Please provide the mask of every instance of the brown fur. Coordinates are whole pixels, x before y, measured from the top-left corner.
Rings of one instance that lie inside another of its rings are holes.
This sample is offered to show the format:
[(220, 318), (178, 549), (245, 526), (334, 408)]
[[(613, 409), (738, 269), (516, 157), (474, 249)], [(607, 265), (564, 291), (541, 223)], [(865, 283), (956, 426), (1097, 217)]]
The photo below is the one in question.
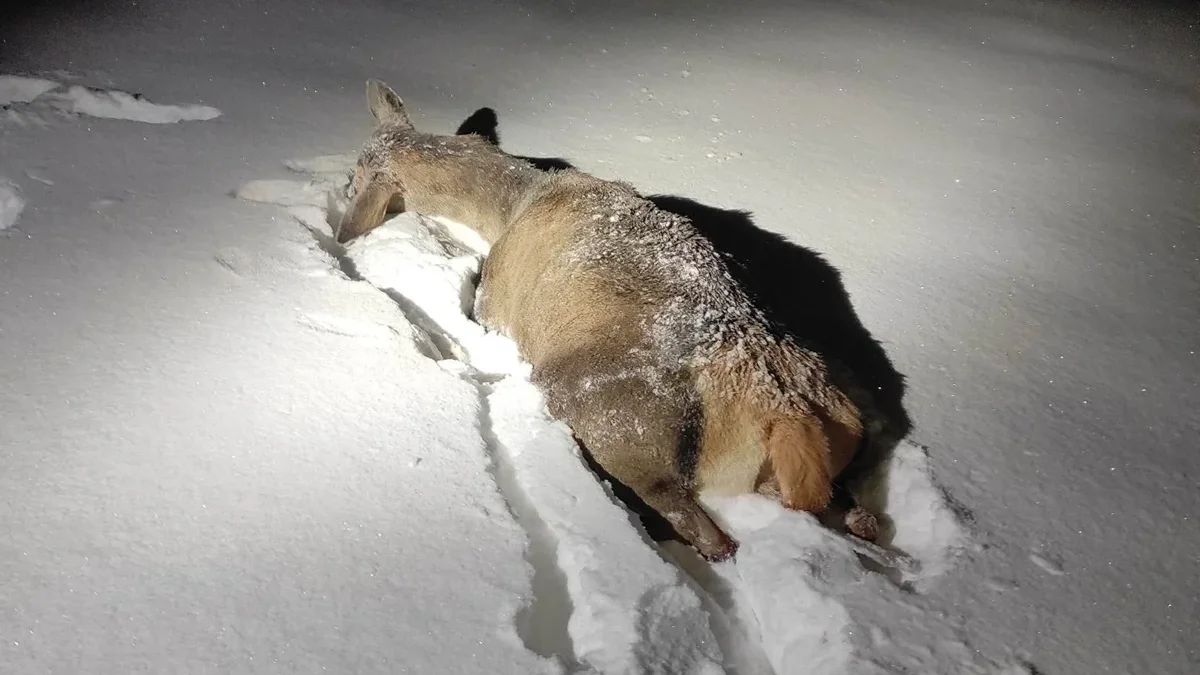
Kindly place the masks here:
[(475, 228), (492, 245), (481, 275), (480, 322), (511, 337), (533, 369), (533, 381), (545, 394), (550, 413), (569, 424), (600, 466), (635, 492), (705, 556), (715, 560), (732, 556), (737, 547), (698, 503), (698, 493), (778, 492), (785, 506), (820, 514), (830, 505), (832, 481), (851, 461), (864, 433), (858, 408), (831, 382), (821, 358), (777, 333), (727, 271), (720, 257), (687, 220), (656, 208), (628, 186), (572, 170), (544, 173), (477, 136), (438, 136), (415, 131), (397, 95), (380, 82), (370, 81), (367, 99), (380, 126), (361, 154), (354, 180), (355, 197), (336, 234), (341, 243), (381, 225), (387, 211), (399, 208), (454, 219)]

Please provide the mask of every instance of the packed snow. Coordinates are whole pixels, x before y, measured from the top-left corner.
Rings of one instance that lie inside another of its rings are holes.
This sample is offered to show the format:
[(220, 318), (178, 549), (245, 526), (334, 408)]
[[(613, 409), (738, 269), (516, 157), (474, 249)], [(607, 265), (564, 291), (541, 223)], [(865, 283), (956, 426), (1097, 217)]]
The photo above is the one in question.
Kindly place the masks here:
[[(1162, 6), (1086, 8), (1076, 3), (975, 0), (920, 3), (635, 3), (259, 3), (254, 10), (165, 0), (84, 7), (27, 6), (0, 24), (0, 537), (0, 661), (3, 672), (720, 673), (747, 675), (910, 673), (1004, 675), (1197, 672), (1200, 538), (1196, 524), (1200, 297), (1199, 24), (1183, 10)], [(677, 542), (653, 542), (637, 516), (587, 466), (567, 427), (550, 417), (512, 343), (473, 321), (478, 270), (488, 248), (465, 224), (405, 213), (343, 248), (333, 241), (356, 151), (371, 129), (362, 84), (372, 76), (396, 86), (421, 129), (450, 133), (476, 108), (496, 108), (505, 149), (522, 155), (568, 158), (582, 169), (653, 192), (752, 211), (756, 224), (820, 252), (841, 271), (859, 316), (908, 378), (906, 405), (917, 426), (868, 485), (890, 536), (868, 545), (755, 495), (706, 503), (742, 546), (735, 561), (711, 565)]]

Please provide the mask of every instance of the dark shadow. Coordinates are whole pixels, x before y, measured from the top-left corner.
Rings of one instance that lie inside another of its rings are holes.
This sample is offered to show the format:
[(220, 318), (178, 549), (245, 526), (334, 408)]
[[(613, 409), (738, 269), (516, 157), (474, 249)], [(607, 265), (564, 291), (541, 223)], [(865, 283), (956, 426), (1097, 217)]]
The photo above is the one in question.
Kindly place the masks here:
[[(832, 512), (845, 512), (852, 492), (859, 492), (865, 479), (873, 473), (912, 427), (903, 403), (906, 386), (882, 346), (860, 322), (839, 272), (818, 253), (756, 226), (748, 211), (717, 208), (680, 195), (651, 195), (644, 197), (660, 208), (688, 218), (725, 260), (732, 275), (766, 313), (778, 332), (787, 334), (802, 345), (820, 354), (828, 365), (832, 381), (849, 396), (863, 412), (869, 434), (853, 463), (840, 477)], [(658, 540), (674, 538), (670, 526), (651, 510), (630, 490), (609, 476), (588, 456), (588, 462), (594, 473), (611, 482), (615, 494), (641, 516), (648, 534)], [(482, 107), (461, 124), (457, 133), (475, 133), (499, 145), (498, 120), (494, 110)], [(890, 540), (891, 524), (884, 521), (882, 499), (877, 495), (858, 494), (881, 521), (881, 544)], [(570, 169), (574, 166), (562, 158), (522, 158), (540, 168)]]
[[(38, 65), (31, 60), (31, 46), (53, 41), (68, 41), (102, 21), (109, 21), (142, 14), (146, 11), (134, 3), (115, 0), (26, 0), (22, 2), (7, 2), (0, 12), (0, 65), (9, 70), (15, 66), (20, 70), (37, 69)], [(4, 74), (27, 74), (23, 72), (7, 72)], [(37, 53), (36, 47), (32, 47), (32, 52)]]
[(648, 199), (662, 209), (687, 217), (723, 256), (734, 277), (766, 313), (778, 330), (789, 335), (800, 344), (822, 355), (828, 364), (835, 384), (846, 391), (867, 416), (877, 415), (897, 441), (909, 432), (911, 424), (902, 402), (905, 391), (904, 377), (896, 370), (882, 346), (861, 323), (841, 279), (841, 274), (818, 253), (790, 241), (784, 236), (761, 229), (753, 223), (749, 212), (711, 207), (688, 198), (670, 195), (649, 195)]

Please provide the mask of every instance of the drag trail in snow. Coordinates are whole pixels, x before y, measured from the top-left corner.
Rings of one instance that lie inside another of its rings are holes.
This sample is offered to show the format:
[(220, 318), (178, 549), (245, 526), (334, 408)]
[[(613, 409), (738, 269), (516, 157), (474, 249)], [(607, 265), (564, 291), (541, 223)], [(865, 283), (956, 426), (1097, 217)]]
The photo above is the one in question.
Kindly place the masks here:
[(334, 243), (332, 228), (345, 208), (352, 157), (330, 156), (288, 162), (286, 167), (304, 179), (255, 180), (234, 191), (239, 198), (285, 206), (349, 278), (366, 282), (394, 300), (412, 324), (419, 351), (440, 364), (447, 376), (467, 381), (480, 395), (479, 431), (491, 458), (493, 478), (527, 537), (526, 558), (532, 568), (533, 595), (514, 625), (526, 648), (570, 668), (599, 673), (815, 673), (819, 675), (866, 672), (995, 673), (1014, 664), (994, 664), (974, 655), (963, 631), (919, 609), (920, 590), (944, 572), (958, 553), (972, 545), (964, 527), (934, 483), (924, 449), (904, 442), (875, 480), (895, 531), (889, 550), (834, 533), (812, 518), (757, 496), (709, 501), (708, 505), (743, 544), (735, 562), (711, 565), (679, 543), (656, 544), (646, 535), (635, 515), (590, 471), (566, 426), (550, 418), (512, 341), (488, 331), (471, 319), (476, 279), (487, 246), (465, 225), (405, 212), (344, 248)]

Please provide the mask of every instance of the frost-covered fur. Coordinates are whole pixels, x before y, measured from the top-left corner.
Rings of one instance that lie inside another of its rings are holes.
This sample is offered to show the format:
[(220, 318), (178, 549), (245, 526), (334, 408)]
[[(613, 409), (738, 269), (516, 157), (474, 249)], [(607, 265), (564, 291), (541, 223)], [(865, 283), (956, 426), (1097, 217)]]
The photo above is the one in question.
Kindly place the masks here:
[(834, 478), (850, 463), (864, 434), (859, 409), (831, 382), (823, 359), (776, 331), (731, 275), (719, 254), (686, 218), (654, 207), (631, 187), (572, 170), (545, 173), (477, 136), (438, 136), (415, 131), (396, 93), (374, 79), (368, 83), (369, 105), (380, 126), (362, 151), (354, 179), (354, 199), (338, 230), (341, 243), (379, 226), (389, 210), (408, 210), (455, 219), (476, 229), (492, 246), (482, 272), (478, 320), (512, 338), (533, 368), (533, 379), (546, 396), (551, 413), (568, 423), (599, 465), (631, 489), (706, 557), (719, 560), (735, 554), (737, 544), (714, 523), (696, 499), (701, 492), (733, 494), (757, 491), (779, 497), (787, 507), (820, 513), (828, 507)]

